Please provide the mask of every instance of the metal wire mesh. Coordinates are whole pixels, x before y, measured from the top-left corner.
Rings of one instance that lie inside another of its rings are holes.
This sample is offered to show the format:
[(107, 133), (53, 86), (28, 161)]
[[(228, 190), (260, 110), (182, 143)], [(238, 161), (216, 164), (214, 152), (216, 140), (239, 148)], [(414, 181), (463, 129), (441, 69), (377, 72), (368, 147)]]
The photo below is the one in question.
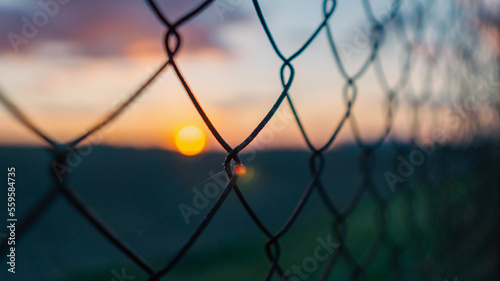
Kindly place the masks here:
[[(105, 118), (82, 135), (66, 143), (59, 143), (37, 128), (23, 112), (0, 91), (0, 101), (18, 121), (49, 144), (55, 161), (50, 168), (54, 186), (40, 200), (23, 220), (17, 232), (18, 239), (28, 232), (32, 226), (61, 195), (107, 239), (149, 275), (148, 280), (159, 280), (170, 272), (197, 241), (219, 210), (230, 193), (234, 192), (242, 205), (255, 224), (268, 239), (265, 248), (269, 261), (269, 268), (263, 279), (270, 280), (277, 277), (284, 280), (295, 280), (280, 262), (282, 256), (280, 239), (289, 232), (306, 205), (313, 192), (317, 192), (332, 218), (331, 231), (340, 245), (329, 258), (320, 280), (334, 280), (333, 271), (341, 259), (350, 267), (350, 280), (363, 280), (370, 279), (366, 272), (382, 247), (389, 251), (391, 259), (391, 278), (395, 280), (419, 280), (420, 277), (408, 276), (402, 268), (401, 257), (405, 251), (405, 246), (397, 244), (391, 237), (388, 227), (387, 210), (395, 202), (404, 198), (407, 211), (407, 222), (413, 237), (412, 241), (416, 247), (421, 267), (418, 271), (424, 280), (436, 280), (437, 269), (425, 263), (428, 258), (423, 251), (424, 236), (419, 229), (415, 211), (416, 185), (424, 190), (433, 190), (445, 187), (435, 184), (432, 173), (432, 167), (418, 170), (423, 174), (404, 181), (395, 191), (387, 196), (382, 195), (373, 177), (377, 159), (377, 153), (383, 144), (391, 143), (396, 155), (411, 157), (411, 153), (418, 147), (421, 131), (420, 116), (425, 105), (432, 105), (435, 112), (454, 103), (463, 105), (467, 98), (476, 94), (474, 77), (481, 75), (476, 71), (482, 67), (471, 49), (479, 47), (480, 41), (465, 19), (471, 9), (479, 9), (484, 4), (480, 1), (451, 2), (444, 20), (435, 16), (438, 1), (411, 1), (393, 0), (388, 18), (379, 19), (374, 13), (369, 0), (361, 0), (365, 14), (371, 25), (371, 51), (366, 60), (354, 74), (349, 74), (341, 57), (329, 23), (335, 12), (338, 1), (322, 1), (323, 19), (307, 40), (291, 55), (285, 57), (273, 36), (258, 0), (252, 1), (257, 16), (272, 47), (282, 63), (280, 73), (282, 88), (273, 105), (259, 123), (243, 141), (234, 147), (230, 146), (211, 121), (181, 71), (175, 59), (183, 43), (181, 32), (183, 26), (201, 13), (215, 1), (209, 0), (203, 2), (175, 21), (169, 19), (154, 0), (147, 0), (152, 12), (165, 27), (165, 48), (168, 58), (155, 73), (126, 100)], [(172, 68), (204, 123), (227, 154), (224, 165), (228, 178), (225, 189), (200, 224), (177, 253), (160, 268), (154, 268), (151, 264), (120, 239), (118, 235), (91, 210), (80, 196), (57, 171), (57, 167), (68, 165), (68, 159), (74, 148), (100, 129), (110, 124), (146, 90), (166, 68)], [(309, 164), (311, 180), (303, 192), (293, 211), (278, 231), (273, 232), (262, 222), (238, 185), (238, 173), (234, 173), (234, 164), (242, 165), (239, 155), (260, 134), (286, 99), (310, 153)], [(322, 146), (314, 146), (289, 94), (293, 84), (295, 72), (293, 63), (323, 32), (327, 36), (335, 64), (344, 80), (343, 93), (345, 111), (329, 138)], [(329, 188), (322, 181), (322, 176), (325, 172), (325, 152), (331, 147), (339, 133), (349, 123), (360, 151), (359, 164), (360, 179), (352, 198), (342, 209), (333, 202)], [(352, 110), (359, 95), (357, 83), (371, 67), (375, 71), (377, 80), (385, 95), (384, 129), (376, 140), (367, 141), (363, 138)], [(357, 259), (346, 245), (346, 239), (349, 235), (347, 222), (363, 197), (368, 198), (378, 206), (374, 219), (377, 226), (374, 238), (362, 259)], [(379, 55), (380, 46), (388, 29), (394, 29), (404, 52), (398, 79), (393, 85), (389, 83)], [(413, 108), (410, 146), (401, 146), (394, 140), (389, 140), (396, 108), (400, 102), (407, 102)], [(484, 125), (469, 115), (465, 126), (462, 121), (458, 137), (484, 138), (492, 132), (491, 124)], [(425, 65), (426, 72), (421, 93), (416, 93), (409, 78), (418, 59)], [(434, 89), (433, 79), (440, 63), (445, 63), (447, 79), (441, 92)], [(435, 215), (435, 224), (442, 223), (436, 201), (441, 200), (440, 204), (446, 201), (446, 195), (435, 199), (435, 193), (428, 193), (430, 213)], [(427, 42), (424, 34), (433, 29), (439, 42)], [(400, 10), (402, 2), (407, 2), (413, 13), (411, 17)], [(457, 96), (434, 96), (440, 92), (449, 93), (458, 92)], [(5, 252), (8, 247), (6, 240), (1, 246), (1, 252)], [(436, 116), (434, 123), (441, 122)], [(395, 161), (395, 170), (400, 162)], [(434, 164), (426, 162), (427, 167)], [(447, 153), (443, 148), (442, 155)]]

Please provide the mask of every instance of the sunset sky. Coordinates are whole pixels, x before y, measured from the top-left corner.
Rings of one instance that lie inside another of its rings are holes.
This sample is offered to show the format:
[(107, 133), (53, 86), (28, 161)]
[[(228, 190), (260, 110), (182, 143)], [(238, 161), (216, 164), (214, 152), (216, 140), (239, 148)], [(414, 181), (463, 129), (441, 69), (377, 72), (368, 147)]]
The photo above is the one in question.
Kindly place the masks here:
[[(37, 1), (2, 0), (0, 7), (0, 90), (30, 117), (41, 130), (60, 142), (68, 141), (82, 134), (109, 112), (116, 104), (125, 99), (166, 60), (163, 44), (165, 30), (143, 0), (84, 0), (60, 1), (57, 12), (49, 16), (45, 26), (38, 28), (33, 37), (14, 47), (9, 34), (23, 35), (23, 26), (45, 10)], [(217, 2), (181, 28), (182, 45), (177, 62), (187, 81), (214, 124), (231, 145), (236, 145), (248, 135), (268, 111), (282, 90), (279, 74), (281, 63), (266, 37), (250, 1), (224, 1)], [(113, 125), (103, 131), (104, 143), (128, 146), (173, 148), (174, 132), (184, 125), (197, 125), (209, 134), (173, 71), (169, 68)], [(290, 93), (309, 133), (316, 144), (320, 145), (329, 138), (345, 109), (341, 93), (345, 82), (341, 77), (323, 31), (307, 51), (293, 62), (297, 74)], [(322, 19), (322, 1), (275, 0), (261, 2), (264, 14), (279, 46), (285, 55), (293, 53), (305, 40)], [(330, 23), (344, 62), (349, 73), (357, 71), (372, 49), (363, 43), (366, 18), (360, 1), (340, 1)], [(357, 83), (359, 90), (354, 112), (365, 137), (376, 137), (383, 129), (383, 94), (371, 67)], [(256, 141), (267, 148), (286, 147), (305, 147), (288, 105), (285, 101), (270, 125)], [(0, 144), (44, 144), (37, 136), (24, 127), (0, 105)], [(394, 82), (399, 75), (401, 47), (394, 39), (394, 31), (389, 31), (380, 53), (389, 81)], [(199, 1), (159, 1), (170, 17), (177, 18)], [(409, 115), (403, 107), (397, 112), (397, 132), (404, 137), (408, 133)], [(375, 13), (382, 14), (388, 10), (387, 0), (371, 1)], [(345, 126), (339, 137), (339, 144), (353, 139), (350, 126)], [(422, 67), (417, 63), (412, 80), (422, 80)], [(214, 138), (207, 136), (208, 150), (220, 149)], [(413, 82), (417, 92), (421, 87), (418, 82)]]

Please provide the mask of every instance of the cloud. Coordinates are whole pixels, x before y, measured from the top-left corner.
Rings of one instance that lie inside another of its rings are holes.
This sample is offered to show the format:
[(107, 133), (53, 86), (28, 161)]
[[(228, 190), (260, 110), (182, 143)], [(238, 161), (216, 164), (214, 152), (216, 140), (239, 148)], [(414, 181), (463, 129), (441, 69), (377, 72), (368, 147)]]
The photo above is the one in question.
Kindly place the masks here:
[[(38, 46), (48, 43), (55, 42), (64, 44), (71, 54), (96, 57), (103, 56), (132, 55), (158, 55), (164, 53), (164, 35), (166, 30), (150, 9), (144, 0), (40, 0), (28, 6), (0, 7), (0, 53), (13, 53), (17, 50), (22, 53), (30, 53)], [(183, 38), (183, 51), (199, 51), (207, 48), (224, 50), (224, 46), (215, 38), (219, 27), (232, 21), (246, 18), (237, 8), (224, 3), (224, 1), (217, 1), (194, 20), (187, 23), (180, 28), (180, 32)], [(168, 0), (158, 2), (169, 18), (177, 19), (197, 5), (201, 1), (189, 0)]]

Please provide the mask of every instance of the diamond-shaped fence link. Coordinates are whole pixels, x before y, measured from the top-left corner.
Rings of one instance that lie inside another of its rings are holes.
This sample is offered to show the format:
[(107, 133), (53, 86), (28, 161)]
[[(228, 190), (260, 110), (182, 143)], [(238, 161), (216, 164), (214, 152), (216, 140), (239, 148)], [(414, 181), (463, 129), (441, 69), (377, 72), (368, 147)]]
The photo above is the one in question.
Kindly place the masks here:
[[(388, 17), (380, 18), (374, 14), (370, 0), (360, 0), (370, 25), (370, 54), (358, 70), (351, 74), (346, 69), (330, 24), (338, 4), (336, 0), (322, 1), (323, 18), (309, 38), (291, 55), (285, 56), (274, 38), (258, 0), (252, 0), (256, 15), (276, 55), (282, 62), (280, 73), (282, 89), (276, 96), (275, 102), (259, 123), (241, 143), (232, 147), (219, 132), (198, 100), (176, 60), (177, 54), (183, 45), (182, 27), (216, 2), (209, 0), (203, 2), (175, 21), (167, 17), (156, 1), (147, 0), (153, 14), (165, 27), (165, 50), (168, 58), (154, 74), (127, 99), (104, 119), (82, 135), (66, 143), (58, 143), (33, 124), (24, 112), (0, 90), (0, 102), (19, 122), (48, 143), (54, 160), (51, 167), (47, 167), (53, 180), (53, 186), (23, 219), (17, 230), (17, 239), (21, 239), (44, 214), (59, 196), (63, 197), (111, 243), (117, 247), (149, 276), (147, 280), (157, 280), (168, 275), (195, 243), (216, 215), (230, 193), (234, 192), (255, 225), (268, 239), (264, 246), (269, 262), (268, 272), (262, 276), (262, 280), (303, 280), (292, 275), (282, 262), (281, 238), (290, 231), (314, 192), (318, 193), (332, 220), (331, 225), (326, 225), (338, 244), (326, 262), (319, 280), (336, 280), (336, 267), (342, 262), (348, 269), (349, 280), (435, 280), (462, 268), (462, 276), (479, 276), (465, 260), (454, 260), (447, 250), (461, 251), (465, 244), (464, 235), (454, 236), (452, 230), (474, 232), (465, 225), (455, 225), (452, 214), (458, 215), (463, 204), (481, 204), (482, 196), (498, 198), (498, 190), (492, 187), (490, 179), (480, 178), (496, 167), (481, 167), (480, 163), (494, 163), (499, 148), (491, 142), (498, 124), (481, 122), (477, 112), (466, 108), (481, 91), (487, 91), (488, 99), (479, 103), (498, 113), (498, 99), (491, 87), (484, 87), (483, 72), (493, 72), (479, 57), (478, 50), (481, 46), (480, 35), (472, 26), (484, 10), (484, 1), (443, 1), (393, 0)], [(130, 247), (90, 208), (76, 190), (67, 184), (67, 177), (59, 175), (58, 169), (67, 165), (74, 148), (99, 130), (113, 122), (168, 68), (172, 69), (208, 129), (227, 154), (224, 164), (227, 180), (225, 188), (205, 217), (177, 253), (161, 267), (155, 267)], [(278, 231), (271, 231), (257, 214), (238, 184), (238, 174), (233, 169), (243, 164), (239, 156), (267, 125), (285, 101), (290, 107), (309, 152), (310, 185), (306, 186), (294, 209)], [(290, 94), (295, 75), (294, 60), (302, 55), (320, 35), (326, 35), (333, 59), (344, 81), (342, 93), (346, 109), (332, 132), (324, 132), (331, 137), (321, 146), (314, 146)], [(341, 130), (349, 125), (360, 150), (359, 167), (360, 178), (352, 197), (342, 209), (332, 199), (335, 187), (323, 183), (322, 176), (325, 172), (325, 152), (332, 146)], [(358, 125), (353, 110), (359, 95), (357, 83), (370, 68), (375, 72), (377, 81), (384, 93), (384, 128), (376, 139), (366, 140)], [(360, 260), (349, 247), (347, 241), (352, 233), (348, 221), (364, 198), (375, 204), (373, 219), (376, 226), (371, 243)], [(385, 173), (385, 178), (393, 191), (384, 195), (374, 177), (378, 152), (386, 143), (394, 151), (394, 172), (401, 168), (402, 159), (411, 165), (404, 172), (417, 174), (411, 177), (395, 173)], [(389, 29), (394, 31), (404, 53), (395, 55), (401, 59), (397, 79), (388, 79), (379, 51)], [(404, 145), (390, 138), (396, 112), (401, 103), (407, 103), (411, 109), (408, 127), (411, 132), (409, 145)], [(390, 227), (394, 205), (402, 205), (404, 225), (411, 238), (407, 241), (396, 241)], [(455, 156), (465, 162), (474, 164), (469, 166), (480, 179), (453, 178), (447, 168), (453, 166)], [(387, 252), (390, 276), (374, 277), (368, 271), (380, 251)], [(431, 112), (434, 128), (442, 128), (431, 133), (431, 143), (421, 143), (422, 129), (422, 116)], [(452, 198), (454, 185), (470, 185), (471, 198)], [(417, 63), (424, 65), (423, 81), (416, 87), (410, 78)], [(443, 109), (455, 120), (453, 129), (441, 119)], [(439, 90), (434, 80), (438, 72), (446, 79)], [(493, 241), (487, 232), (474, 240)], [(1, 240), (1, 252), (5, 253), (9, 247), (6, 240)], [(430, 32), (435, 34), (433, 41), (425, 35)], [(441, 1), (448, 3), (445, 10), (440, 5)], [(425, 213), (426, 220), (422, 221), (420, 213)], [(493, 226), (490, 233), (499, 233)], [(401, 10), (404, 3), (409, 11)], [(477, 227), (487, 227), (478, 222)], [(477, 19), (470, 18), (476, 12)]]

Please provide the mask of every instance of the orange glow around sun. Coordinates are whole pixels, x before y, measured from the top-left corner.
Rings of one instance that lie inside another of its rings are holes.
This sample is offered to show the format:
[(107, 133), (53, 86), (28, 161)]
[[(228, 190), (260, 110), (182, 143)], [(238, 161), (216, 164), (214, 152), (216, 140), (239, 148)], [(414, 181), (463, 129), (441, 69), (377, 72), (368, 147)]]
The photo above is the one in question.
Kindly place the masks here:
[(201, 129), (196, 126), (190, 125), (181, 128), (175, 135), (175, 143), (176, 147), (180, 153), (184, 154), (189, 156), (198, 154), (202, 151), (204, 147), (206, 142), (206, 138), (204, 134)]

